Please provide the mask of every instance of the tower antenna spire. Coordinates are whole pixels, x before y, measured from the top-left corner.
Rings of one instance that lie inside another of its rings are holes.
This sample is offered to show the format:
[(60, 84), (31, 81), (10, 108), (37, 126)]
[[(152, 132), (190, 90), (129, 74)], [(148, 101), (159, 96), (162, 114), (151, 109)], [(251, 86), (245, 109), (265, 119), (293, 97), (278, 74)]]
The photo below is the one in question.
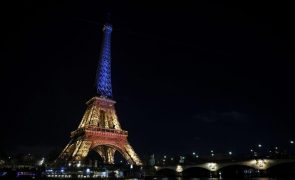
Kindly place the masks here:
[(108, 98), (112, 98), (112, 93), (111, 74), (111, 41), (112, 25), (108, 22), (104, 24), (103, 31), (103, 37), (101, 49), (99, 59), (99, 63), (96, 76), (96, 88), (97, 92), (100, 96)]

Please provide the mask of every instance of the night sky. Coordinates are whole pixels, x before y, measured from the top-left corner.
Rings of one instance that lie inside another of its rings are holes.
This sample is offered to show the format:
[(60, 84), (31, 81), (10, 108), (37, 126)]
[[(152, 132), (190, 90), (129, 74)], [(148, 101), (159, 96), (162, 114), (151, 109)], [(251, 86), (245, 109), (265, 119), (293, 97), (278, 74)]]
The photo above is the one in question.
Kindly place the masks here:
[(141, 2), (135, 3), (125, 1), (105, 3), (107, 1), (85, 1), (75, 2), (71, 1), (39, 3), (35, 1), (25, 1), (24, 3), (9, 5), (7, 13), (3, 13), (2, 30), (4, 29), (4, 46), (1, 51), (0, 79), (1, 83), (1, 105), (0, 148), (9, 151), (28, 151), (44, 153), (52, 149), (61, 149), (68, 143), (70, 132), (76, 129), (86, 108), (85, 102), (95, 95), (95, 77), (102, 37), (102, 28), (107, 12), (111, 13), (111, 21), (113, 25), (112, 44), (112, 75), (114, 98), (117, 102), (116, 109), (122, 128), (129, 131), (129, 141), (140, 156), (154, 153), (181, 154), (193, 152), (208, 154), (211, 149), (220, 152), (231, 150), (238, 153), (247, 151), (261, 142), (265, 148), (287, 144), (289, 140), (295, 138), (294, 105), (294, 51), (291, 47), (295, 42), (291, 4), (271, 4), (267, 1), (259, 4), (248, 1), (239, 4), (215, 1), (178, 3), (161, 4)]

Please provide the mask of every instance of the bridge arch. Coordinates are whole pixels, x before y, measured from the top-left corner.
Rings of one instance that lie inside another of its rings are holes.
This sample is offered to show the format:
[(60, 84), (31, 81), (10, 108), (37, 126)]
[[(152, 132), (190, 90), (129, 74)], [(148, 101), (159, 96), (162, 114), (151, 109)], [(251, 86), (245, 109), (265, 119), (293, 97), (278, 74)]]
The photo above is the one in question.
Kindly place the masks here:
[(270, 167), (266, 170), (268, 175), (271, 177), (294, 177), (295, 175), (295, 161), (293, 162), (284, 162), (278, 163)]
[(163, 168), (156, 170), (156, 176), (163, 177), (175, 177), (177, 174), (176, 170), (173, 168)]
[(229, 164), (231, 165), (227, 165), (220, 168), (218, 170), (219, 175), (223, 178), (238, 178), (251, 177), (255, 175), (259, 174), (259, 170), (258, 170), (255, 168), (248, 165), (240, 164)]
[(230, 166), (236, 165), (245, 166), (259, 170), (265, 170), (275, 164), (279, 162), (273, 161), (275, 160), (263, 159), (252, 159), (254, 160), (242, 161), (238, 162), (222, 163), (218, 164), (218, 168), (217, 168), (218, 170), (225, 167)]
[(266, 169), (270, 169), (270, 168), (279, 166), (291, 163), (295, 163), (295, 159), (291, 159), (287, 160), (274, 160), (268, 165)]
[(196, 166), (192, 167), (185, 168), (182, 172), (182, 176), (187, 177), (210, 177), (210, 172), (211, 174), (210, 170), (207, 169), (202, 167)]
[[(247, 176), (259, 175), (263, 175), (268, 172), (273, 172), (273, 173), (278, 170), (275, 169), (280, 167), (280, 166), (284, 167), (284, 166), (288, 167), (292, 165), (294, 163), (295, 165), (295, 159), (251, 159), (253, 160), (239, 161), (234, 162), (236, 161), (218, 163), (212, 162), (203, 163), (192, 165), (178, 165), (162, 167), (160, 166), (155, 166), (156, 171), (158, 171), (165, 168), (165, 169), (169, 169), (175, 171), (178, 175), (181, 174), (189, 176), (189, 174), (193, 174), (194, 173), (190, 173), (190, 168), (194, 168), (197, 172), (198, 171), (197, 175), (201, 175), (206, 174), (206, 170), (217, 175), (217, 173), (220, 173), (229, 176), (231, 175), (226, 172), (230, 169), (230, 171), (237, 171), (236, 175), (243, 174)], [(295, 170), (295, 166), (294, 164), (294, 168), (292, 172), (294, 172)], [(288, 165), (283, 165), (286, 164)], [(200, 170), (203, 169), (205, 170)]]
[(246, 162), (238, 162), (234, 163), (231, 163), (219, 164), (218, 168), (218, 172), (219, 171), (223, 169), (235, 167), (240, 167), (257, 169), (256, 166)]

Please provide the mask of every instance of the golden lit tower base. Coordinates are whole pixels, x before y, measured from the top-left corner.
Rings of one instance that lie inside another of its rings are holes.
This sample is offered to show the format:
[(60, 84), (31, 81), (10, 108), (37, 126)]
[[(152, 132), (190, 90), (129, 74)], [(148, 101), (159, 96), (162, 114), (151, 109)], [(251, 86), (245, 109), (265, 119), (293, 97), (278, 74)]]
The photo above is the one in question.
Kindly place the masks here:
[(63, 161), (75, 163), (79, 161), (83, 161), (87, 155), (89, 151), (93, 150), (97, 152), (102, 158), (105, 163), (110, 164), (114, 164), (114, 155), (116, 151), (120, 152), (125, 159), (131, 164), (138, 165), (142, 165), (141, 161), (135, 152), (130, 145), (127, 139), (128, 133), (127, 131), (122, 130), (115, 111), (114, 105), (115, 101), (102, 97), (94, 97), (86, 103), (88, 105), (87, 109), (77, 130), (71, 132), (71, 140), (67, 146), (64, 149), (58, 158), (58, 161)]

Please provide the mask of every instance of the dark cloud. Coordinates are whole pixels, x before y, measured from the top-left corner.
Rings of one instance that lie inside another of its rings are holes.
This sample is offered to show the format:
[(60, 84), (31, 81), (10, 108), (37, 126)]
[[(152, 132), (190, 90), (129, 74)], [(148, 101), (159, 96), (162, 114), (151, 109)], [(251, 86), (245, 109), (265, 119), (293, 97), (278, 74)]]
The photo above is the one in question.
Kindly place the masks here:
[(196, 119), (206, 123), (226, 122), (233, 122), (231, 123), (239, 122), (237, 123), (245, 122), (249, 120), (248, 115), (245, 113), (235, 111), (221, 112), (212, 111), (208, 111), (194, 116), (194, 119)]
[(200, 141), (201, 139), (201, 137), (194, 137), (195, 142), (196, 141)]

